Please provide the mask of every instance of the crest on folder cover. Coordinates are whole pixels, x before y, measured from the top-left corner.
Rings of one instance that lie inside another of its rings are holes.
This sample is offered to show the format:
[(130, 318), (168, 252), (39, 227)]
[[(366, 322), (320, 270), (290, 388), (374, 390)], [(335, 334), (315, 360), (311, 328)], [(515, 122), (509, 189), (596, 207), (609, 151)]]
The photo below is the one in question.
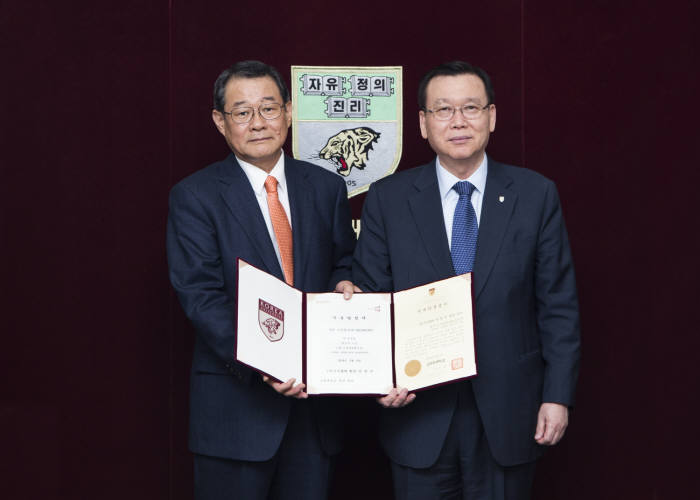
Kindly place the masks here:
[(272, 342), (281, 340), (284, 334), (284, 311), (261, 299), (259, 299), (259, 306), (258, 315), (259, 325), (263, 334)]
[(400, 160), (402, 148), (402, 67), (340, 67), (292, 66), (293, 134), (293, 153), (295, 158), (316, 164), (341, 176), (346, 181), (349, 198), (366, 191), (371, 183), (395, 171)]

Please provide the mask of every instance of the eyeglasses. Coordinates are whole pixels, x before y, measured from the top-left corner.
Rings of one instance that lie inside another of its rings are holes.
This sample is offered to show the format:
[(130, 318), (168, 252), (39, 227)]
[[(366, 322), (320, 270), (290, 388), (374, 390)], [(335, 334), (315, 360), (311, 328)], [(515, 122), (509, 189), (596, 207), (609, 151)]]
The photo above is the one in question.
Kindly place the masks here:
[(460, 109), (465, 119), (470, 120), (479, 118), (483, 110), (487, 109), (493, 104), (487, 104), (486, 106), (482, 107), (472, 104), (465, 104), (457, 108), (449, 105), (445, 105), (433, 110), (424, 108), (425, 112), (433, 113), (436, 119), (442, 121), (450, 120), (454, 115), (456, 109)]
[(259, 115), (266, 120), (272, 120), (278, 118), (282, 113), (283, 104), (275, 103), (264, 103), (256, 108), (253, 107), (236, 107), (230, 112), (223, 111), (222, 114), (226, 115), (230, 115), (235, 123), (243, 124), (251, 121), (255, 113), (256, 109)]

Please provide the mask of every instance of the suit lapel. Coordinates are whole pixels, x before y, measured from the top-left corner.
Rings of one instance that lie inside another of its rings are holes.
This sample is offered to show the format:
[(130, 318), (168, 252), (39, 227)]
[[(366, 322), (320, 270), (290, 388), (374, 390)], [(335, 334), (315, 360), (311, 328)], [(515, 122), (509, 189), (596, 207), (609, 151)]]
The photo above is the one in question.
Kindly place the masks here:
[(235, 156), (231, 154), (220, 170), (219, 179), (222, 187), (221, 194), (233, 217), (238, 220), (239, 224), (262, 260), (268, 272), (283, 280), (283, 274), (275, 253), (273, 245), (255, 195), (247, 177), (237, 162)]
[(308, 183), (307, 178), (308, 173), (300, 163), (285, 155), (285, 174), (289, 197), (292, 224), (295, 288), (304, 289), (304, 279), (306, 275), (307, 263), (310, 248), (305, 248), (304, 242), (311, 235), (311, 225), (315, 223), (315, 219), (313, 215), (313, 187)]
[(424, 165), (414, 184), (416, 191), (408, 200), (410, 209), (425, 247), (438, 276), (447, 277), (454, 275), (453, 267), (444, 224), (444, 219), (434, 162)]
[(501, 165), (489, 159), (487, 179), (480, 221), (474, 270), (474, 287), (475, 299), (477, 299), (485, 284), (493, 267), (517, 199), (517, 194), (507, 187), (513, 182), (509, 177), (504, 174)]

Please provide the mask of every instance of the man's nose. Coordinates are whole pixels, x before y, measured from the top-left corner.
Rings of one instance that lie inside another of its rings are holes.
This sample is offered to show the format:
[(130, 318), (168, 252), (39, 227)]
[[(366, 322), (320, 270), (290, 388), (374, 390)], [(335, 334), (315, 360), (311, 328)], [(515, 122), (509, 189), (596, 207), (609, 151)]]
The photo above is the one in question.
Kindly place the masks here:
[(259, 109), (253, 108), (253, 115), (249, 124), (250, 128), (257, 129), (264, 128), (266, 124), (266, 120), (261, 116)]
[(457, 128), (461, 128), (466, 126), (470, 122), (466, 118), (464, 114), (463, 109), (459, 107), (456, 107), (453, 115), (450, 121), (451, 126)]

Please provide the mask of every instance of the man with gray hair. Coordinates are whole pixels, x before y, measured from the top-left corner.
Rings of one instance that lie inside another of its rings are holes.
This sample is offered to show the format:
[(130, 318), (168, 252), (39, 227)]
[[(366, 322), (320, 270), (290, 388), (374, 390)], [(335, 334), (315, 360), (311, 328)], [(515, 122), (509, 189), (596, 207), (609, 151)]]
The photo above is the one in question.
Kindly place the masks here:
[(213, 121), (232, 151), (227, 158), (198, 171), (178, 183), (171, 191), (167, 233), (167, 244), (170, 278), (185, 312), (196, 330), (191, 376), (189, 445), (194, 454), (195, 497), (200, 500), (249, 499), (326, 499), (333, 456), (340, 451), (342, 438), (342, 412), (337, 399), (308, 400), (304, 385), (293, 379), (282, 383), (264, 377), (233, 359), (236, 340), (236, 267), (238, 257), (306, 292), (342, 291), (348, 299), (353, 293), (350, 268), (355, 239), (351, 225), (346, 186), (340, 177), (317, 166), (285, 156), (282, 150), (292, 118), (289, 92), (277, 70), (259, 61), (242, 61), (223, 71), (215, 82)]

